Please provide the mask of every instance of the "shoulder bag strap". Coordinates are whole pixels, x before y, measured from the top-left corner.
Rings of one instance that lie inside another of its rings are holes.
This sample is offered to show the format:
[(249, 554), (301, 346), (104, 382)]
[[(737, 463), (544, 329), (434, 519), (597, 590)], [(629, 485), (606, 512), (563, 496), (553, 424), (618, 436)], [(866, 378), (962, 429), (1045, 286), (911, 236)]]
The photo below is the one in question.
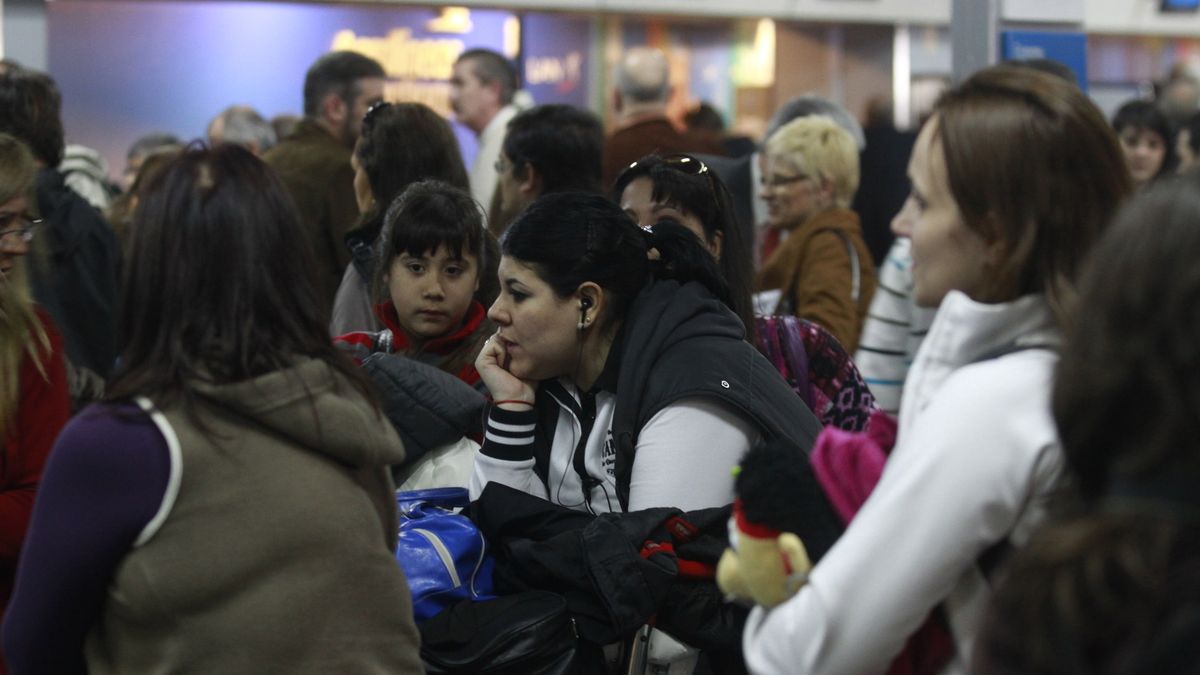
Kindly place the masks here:
[[(835, 228), (823, 228), (813, 235), (823, 232), (833, 232), (841, 239), (847, 251), (851, 267), (851, 279), (852, 283), (851, 300), (857, 304), (861, 296), (861, 264), (857, 250), (850, 239), (846, 232)], [(799, 269), (793, 271), (791, 281), (777, 304), (775, 313), (779, 315), (787, 315), (796, 314), (793, 300), (798, 282)]]

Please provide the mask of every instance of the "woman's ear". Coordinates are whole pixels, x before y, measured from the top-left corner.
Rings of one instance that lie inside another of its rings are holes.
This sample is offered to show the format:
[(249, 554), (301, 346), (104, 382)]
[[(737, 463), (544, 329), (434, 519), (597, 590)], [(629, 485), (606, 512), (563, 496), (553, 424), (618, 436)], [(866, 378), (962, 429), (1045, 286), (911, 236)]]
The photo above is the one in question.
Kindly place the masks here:
[(724, 232), (718, 230), (713, 233), (711, 240), (707, 243), (707, 247), (714, 257), (719, 262), (721, 259), (723, 244)]
[(823, 206), (827, 208), (835, 204), (835, 191), (833, 181), (826, 176), (819, 176), (818, 188)]
[(602, 287), (591, 281), (582, 283), (578, 288), (575, 295), (579, 302), (580, 322), (586, 326), (594, 324), (598, 317), (602, 316), (604, 311), (605, 294)]

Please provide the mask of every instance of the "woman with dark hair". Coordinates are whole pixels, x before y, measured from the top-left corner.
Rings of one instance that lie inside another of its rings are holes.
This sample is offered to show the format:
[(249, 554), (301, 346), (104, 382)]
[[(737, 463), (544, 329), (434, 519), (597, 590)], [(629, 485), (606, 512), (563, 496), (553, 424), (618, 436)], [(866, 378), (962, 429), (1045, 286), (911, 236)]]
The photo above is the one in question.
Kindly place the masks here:
[(754, 673), (883, 673), (934, 609), (940, 607), (955, 647), (940, 672), (964, 673), (990, 591), (986, 573), (995, 552), (1025, 544), (1057, 482), (1062, 456), (1050, 411), (1050, 389), (1061, 331), (1072, 324), (1075, 281), (1084, 256), (1131, 188), (1118, 141), (1098, 109), (1075, 85), (1029, 68), (998, 66), (981, 70), (944, 95), (918, 137), (909, 166), (916, 211), (912, 223), (914, 299), (938, 311), (907, 378), (895, 446), (872, 493), (828, 554), (814, 566), (797, 594), (772, 610), (753, 609), (742, 640), (748, 665)]
[[(785, 437), (809, 449), (821, 425), (763, 357), (743, 339), (743, 326), (724, 304), (728, 294), (714, 260), (694, 234), (676, 223), (658, 223), (650, 233), (640, 229), (609, 199), (578, 193), (556, 193), (539, 198), (513, 222), (502, 241), (501, 294), (488, 313), (499, 329), (481, 351), (476, 366), (494, 400), (470, 489), (475, 497), (493, 480), (567, 507), (598, 513), (631, 511), (660, 506), (694, 509), (728, 504), (734, 499), (731, 469), (759, 438)], [(650, 248), (659, 252), (654, 261), (646, 256)]]
[(428, 179), (439, 180), (464, 190), (469, 189), (468, 179), (456, 139), (448, 123), (430, 108), (420, 103), (382, 103), (372, 106), (363, 117), (361, 134), (350, 160), (355, 170), (354, 186), (361, 217), (359, 224), (347, 234), (345, 240), (352, 256), (335, 297), (330, 333), (335, 336), (354, 331), (376, 331), (384, 328), (375, 313), (370, 287), (376, 275), (377, 244), (388, 208), (412, 183)]
[(1118, 136), (1135, 188), (1140, 190), (1156, 179), (1173, 171), (1176, 161), (1171, 126), (1165, 114), (1152, 101), (1132, 100), (1122, 105), (1113, 116), (1112, 125)]
[(720, 178), (701, 161), (688, 155), (647, 155), (629, 165), (617, 178), (613, 187), (613, 197), (639, 226), (647, 228), (662, 220), (673, 220), (694, 232), (718, 261), (730, 294), (730, 307), (747, 328), (747, 340), (753, 341), (754, 315), (751, 297), (752, 277), (751, 251), (743, 230), (736, 221), (729, 192)]
[[(745, 231), (736, 220), (729, 193), (720, 177), (701, 161), (688, 155), (648, 155), (633, 163), (619, 175), (614, 185), (614, 198), (634, 221), (642, 227), (651, 227), (659, 222), (674, 221), (692, 231), (719, 262), (720, 269), (729, 289), (730, 308), (742, 321), (746, 331), (746, 339), (770, 359), (822, 422), (848, 429), (860, 429), (873, 399), (846, 351), (823, 327), (793, 316), (755, 316), (751, 297), (752, 281), (751, 254)], [(803, 342), (801, 359), (790, 359), (797, 341)]]
[(1200, 363), (1195, 348), (1200, 332), (1195, 310), (1200, 286), (1194, 263), (1200, 252), (1200, 176), (1194, 172), (1155, 185), (1125, 207), (1091, 257), (1081, 285), (1078, 318), (1066, 337), (1054, 384), (1053, 411), (1062, 441), (1073, 501), (1058, 521), (1040, 531), (1031, 546), (1016, 557), (998, 590), (978, 642), (974, 671), (983, 674), (1101, 673), (1200, 673), (1200, 453), (1196, 448), (1200, 403)]
[(317, 301), (314, 254), (299, 236), (300, 221), (282, 183), (268, 167), (238, 145), (188, 149), (149, 181), (132, 227), (131, 258), (125, 270), (121, 327), (126, 342), (105, 403), (88, 407), (63, 431), (47, 465), (3, 634), (10, 664), (16, 672), (226, 672), (275, 670), (283, 672), (422, 672), (408, 586), (394, 559), (398, 518), (386, 465), (403, 461), (403, 446), (373, 401), (366, 378), (327, 338), (327, 317)]
[[(42, 468), (57, 436), (69, 417), (69, 404), (62, 341), (50, 317), (32, 301), (26, 279), (25, 260), (41, 222), (29, 214), (36, 202), (32, 195), (37, 167), (28, 147), (10, 135), (0, 133), (0, 443), (0, 579), (0, 616), (10, 599), (19, 555), (32, 510)], [(6, 672), (0, 657), (0, 673)]]

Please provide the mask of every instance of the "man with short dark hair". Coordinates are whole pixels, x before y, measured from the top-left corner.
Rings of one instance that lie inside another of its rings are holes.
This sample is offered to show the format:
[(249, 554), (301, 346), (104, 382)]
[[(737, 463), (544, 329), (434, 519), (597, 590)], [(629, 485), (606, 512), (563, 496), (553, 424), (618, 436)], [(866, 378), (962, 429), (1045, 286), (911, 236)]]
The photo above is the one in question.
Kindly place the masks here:
[(363, 116), (369, 107), (383, 98), (385, 71), (379, 63), (356, 52), (338, 51), (323, 55), (307, 71), (304, 86), (304, 117), (293, 133), (265, 154), (264, 160), (277, 171), (297, 204), (317, 264), (319, 302), (332, 309), (334, 294), (351, 256), (342, 238), (359, 217), (353, 186), (354, 172), (350, 164), (352, 150), (360, 134)]
[(497, 174), (494, 166), (499, 155), (507, 123), (519, 112), (512, 102), (518, 87), (517, 74), (511, 63), (502, 55), (490, 50), (477, 48), (464, 51), (454, 63), (450, 83), (450, 104), (458, 122), (466, 126), (478, 137), (479, 146), (469, 173), (471, 195), (486, 209), (490, 208), (497, 181)]
[(495, 166), (497, 173), (497, 208), (490, 219), (489, 228), (498, 236), (524, 207), (541, 195), (569, 190), (601, 193), (601, 153), (604, 136), (601, 121), (590, 111), (563, 104), (546, 104), (520, 112), (508, 124), (501, 151)]
[(38, 169), (35, 186), (37, 215), (44, 221), (38, 236), (44, 238), (45, 259), (30, 265), (30, 280), (33, 297), (53, 318), (63, 337), (69, 361), (73, 369), (84, 368), (106, 378), (116, 358), (117, 282), (120, 253), (114, 233), (96, 209), (66, 185), (63, 175), (56, 169), (63, 157), (65, 143), (61, 114), (61, 96), (55, 82), (46, 74), (26, 69), (16, 69), (0, 75), (0, 130), (26, 143), (32, 150)]

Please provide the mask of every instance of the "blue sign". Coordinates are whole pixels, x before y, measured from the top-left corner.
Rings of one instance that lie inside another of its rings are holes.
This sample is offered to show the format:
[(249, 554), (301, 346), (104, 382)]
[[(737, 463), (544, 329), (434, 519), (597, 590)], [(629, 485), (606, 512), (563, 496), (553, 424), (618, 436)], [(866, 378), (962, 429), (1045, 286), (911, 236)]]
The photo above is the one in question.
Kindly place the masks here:
[(522, 20), (522, 86), (529, 92), (536, 103), (560, 103), (589, 108), (590, 81), (589, 72), (592, 20), (588, 17), (551, 14), (527, 13)]
[[(49, 70), (64, 94), (63, 115), (68, 140), (94, 147), (106, 157), (113, 172), (121, 172), (129, 144), (145, 133), (165, 130), (186, 139), (203, 137), (208, 121), (229, 104), (247, 104), (269, 117), (281, 113), (302, 114), (302, 90), (306, 69), (321, 55), (334, 49), (350, 49), (376, 58), (388, 73), (384, 96), (390, 100), (421, 101), (449, 118), (448, 81), (453, 60), (466, 48), (483, 47), (515, 55), (517, 17), (504, 10), (386, 6), (322, 5), (303, 2), (189, 2), (134, 0), (58, 0), (47, 4)], [(475, 151), (475, 137), (467, 128), (454, 124), (468, 162)]]
[(1087, 92), (1087, 43), (1085, 34), (1072, 32), (1028, 31), (1002, 31), (1001, 36), (1001, 58), (1006, 61), (1011, 60), (1048, 59), (1059, 62), (1072, 70), (1081, 89)]

